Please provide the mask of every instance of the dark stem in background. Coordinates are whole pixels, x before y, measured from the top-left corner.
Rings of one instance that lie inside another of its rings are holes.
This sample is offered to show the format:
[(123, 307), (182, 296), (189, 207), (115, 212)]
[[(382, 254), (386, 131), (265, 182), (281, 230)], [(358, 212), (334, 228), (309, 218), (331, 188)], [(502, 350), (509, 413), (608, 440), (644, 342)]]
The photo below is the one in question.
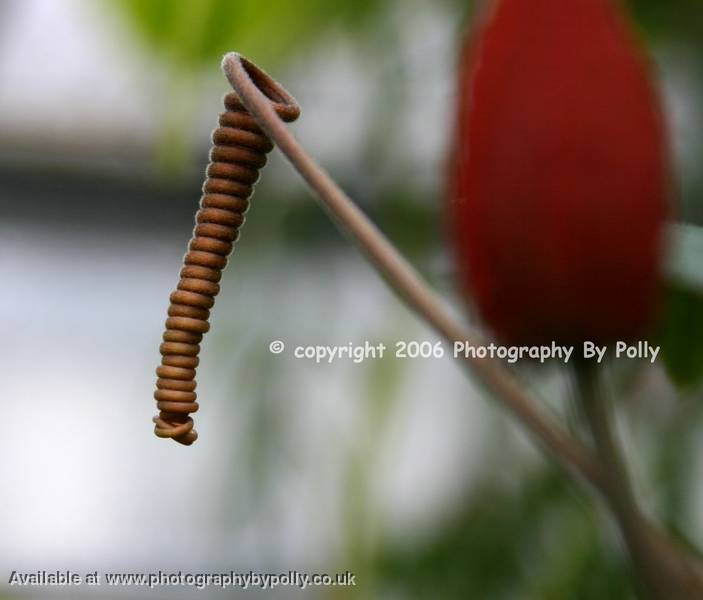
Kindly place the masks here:
[[(664, 533), (655, 528), (640, 511), (635, 501), (616, 441), (610, 429), (609, 405), (597, 387), (597, 376), (590, 366), (580, 365), (577, 369), (578, 388), (590, 424), (596, 455), (541, 408), (509, 370), (497, 360), (465, 358), (464, 363), (570, 475), (588, 483), (602, 494), (621, 529), (639, 576), (656, 599), (683, 600), (703, 598), (703, 573), (699, 563)], [(276, 114), (273, 104), (290, 96), (287, 91), (257, 67), (236, 53), (228, 53), (222, 61), (223, 71), (244, 104), (270, 139), (275, 143), (305, 180), (333, 219), (362, 251), (372, 265), (415, 313), (432, 327), (450, 344), (459, 341), (481, 346), (482, 338), (455, 320), (441, 299), (398, 251), (323, 169), (308, 155)]]
[(693, 560), (674, 547), (673, 543), (663, 532), (659, 532), (643, 514), (638, 504), (625, 464), (621, 448), (616, 433), (616, 420), (611, 399), (600, 382), (601, 370), (593, 362), (582, 360), (575, 365), (575, 375), (579, 401), (586, 419), (603, 474), (601, 494), (615, 517), (638, 574), (653, 598), (664, 600), (703, 598), (703, 581), (700, 569)]

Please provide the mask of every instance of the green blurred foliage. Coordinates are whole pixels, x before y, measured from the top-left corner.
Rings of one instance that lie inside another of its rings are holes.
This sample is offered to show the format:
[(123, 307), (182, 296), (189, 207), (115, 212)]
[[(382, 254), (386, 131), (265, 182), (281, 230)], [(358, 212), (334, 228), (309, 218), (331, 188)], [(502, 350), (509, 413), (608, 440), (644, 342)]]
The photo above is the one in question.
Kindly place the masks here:
[(403, 598), (459, 600), (474, 598), (537, 600), (599, 600), (606, 598), (626, 600), (634, 597), (632, 580), (621, 554), (609, 548), (600, 533), (602, 529), (595, 509), (579, 499), (578, 493), (555, 468), (545, 467), (523, 481), (507, 485), (496, 485), (493, 474), (487, 473), (484, 482), (476, 487), (456, 517), (429, 542), (415, 546), (387, 547), (377, 557), (375, 574), (381, 587), (396, 592)]
[(703, 26), (703, 4), (698, 0), (671, 0), (664, 2), (657, 0), (629, 0), (634, 15), (650, 37), (656, 40), (677, 41), (685, 41), (703, 50), (703, 38), (700, 31)]
[(115, 0), (115, 4), (125, 15), (149, 48), (184, 69), (198, 69), (208, 65), (216, 65), (224, 53), (233, 50), (255, 57), (257, 62), (268, 64), (289, 57), (309, 45), (321, 31), (335, 28), (353, 33), (361, 30), (368, 19), (382, 3), (381, 0), (306, 0), (302, 3), (284, 0), (139, 0)]
[(691, 389), (703, 380), (703, 297), (698, 292), (687, 289), (681, 283), (670, 286), (665, 314), (661, 329), (660, 340), (664, 363), (671, 378), (676, 384), (686, 389)]

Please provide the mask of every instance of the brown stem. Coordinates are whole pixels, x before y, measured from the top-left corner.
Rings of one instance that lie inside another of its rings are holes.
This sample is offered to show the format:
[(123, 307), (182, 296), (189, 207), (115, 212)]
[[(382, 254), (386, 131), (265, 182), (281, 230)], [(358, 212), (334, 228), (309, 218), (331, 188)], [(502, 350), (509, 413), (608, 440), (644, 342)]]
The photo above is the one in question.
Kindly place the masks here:
[[(493, 393), (496, 399), (506, 407), (567, 471), (584, 479), (604, 496), (617, 520), (642, 579), (656, 598), (683, 600), (703, 598), (703, 580), (698, 563), (685, 553), (665, 534), (649, 523), (639, 510), (629, 485), (617, 445), (610, 429), (607, 403), (594, 388), (595, 380), (591, 374), (584, 373), (579, 382), (597, 450), (599, 462), (579, 439), (569, 433), (539, 406), (507, 368), (500, 361), (467, 357), (463, 361)], [(483, 341), (475, 332), (466, 329), (453, 318), (440, 298), (397, 250), (323, 169), (308, 155), (276, 114), (271, 102), (278, 98), (290, 98), (289, 94), (271, 78), (237, 53), (228, 53), (223, 60), (222, 67), (230, 83), (269, 138), (274, 141), (315, 193), (322, 205), (365, 254), (370, 263), (389, 283), (412, 310), (429, 324), (449, 343), (466, 342), (474, 346), (482, 345)]]
[[(390, 284), (410, 308), (428, 323), (449, 343), (467, 342), (474, 347), (484, 343), (477, 334), (466, 329), (453, 318), (440, 298), (382, 233), (319, 165), (306, 152), (275, 113), (271, 98), (279, 94), (291, 97), (281, 86), (251, 63), (236, 53), (229, 53), (224, 57), (222, 66), (226, 76), (246, 107), (254, 116), (263, 130), (276, 144), (314, 191), (324, 207), (339, 225), (362, 250), (371, 264)], [(489, 389), (548, 450), (559, 463), (578, 474), (594, 486), (599, 487), (599, 469), (590, 452), (579, 440), (568, 433), (534, 402), (507, 368), (496, 360), (468, 357), (463, 360)]]
[(575, 369), (579, 399), (588, 423), (603, 474), (601, 492), (617, 522), (639, 577), (653, 598), (664, 600), (674, 598), (683, 600), (703, 598), (703, 575), (698, 564), (662, 532), (656, 529), (644, 515), (638, 505), (612, 425), (615, 421), (610, 400), (600, 385), (597, 368), (591, 363), (579, 362)]

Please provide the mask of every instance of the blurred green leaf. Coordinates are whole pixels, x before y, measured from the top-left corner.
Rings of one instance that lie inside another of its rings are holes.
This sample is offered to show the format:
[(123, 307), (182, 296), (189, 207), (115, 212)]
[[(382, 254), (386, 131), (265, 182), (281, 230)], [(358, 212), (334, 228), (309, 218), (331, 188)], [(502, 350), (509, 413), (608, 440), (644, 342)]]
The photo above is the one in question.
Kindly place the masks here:
[(664, 321), (661, 329), (660, 338), (664, 363), (671, 378), (678, 385), (685, 388), (690, 388), (703, 381), (703, 296), (696, 292), (685, 288), (679, 284), (675, 284), (670, 287)]
[(650, 36), (657, 38), (669, 38), (679, 41), (684, 37), (690, 37), (690, 41), (701, 44), (700, 30), (703, 25), (703, 4), (698, 0), (671, 0), (664, 2), (657, 0), (630, 0), (631, 9), (634, 15)]
[(671, 247), (667, 268), (669, 286), (663, 321), (660, 329), (659, 340), (662, 347), (662, 356), (669, 375), (676, 384), (685, 388), (693, 387), (703, 379), (703, 228), (690, 225), (677, 224), (670, 227), (669, 236)]
[(255, 57), (257, 62), (265, 64), (285, 59), (305, 47), (323, 33), (330, 30), (357, 31), (382, 4), (381, 0), (339, 0), (333, 3), (325, 0), (307, 0), (303, 3), (280, 0), (159, 0), (114, 0), (115, 5), (149, 48), (183, 68), (194, 70), (210, 64), (216, 64), (225, 52), (233, 50)]

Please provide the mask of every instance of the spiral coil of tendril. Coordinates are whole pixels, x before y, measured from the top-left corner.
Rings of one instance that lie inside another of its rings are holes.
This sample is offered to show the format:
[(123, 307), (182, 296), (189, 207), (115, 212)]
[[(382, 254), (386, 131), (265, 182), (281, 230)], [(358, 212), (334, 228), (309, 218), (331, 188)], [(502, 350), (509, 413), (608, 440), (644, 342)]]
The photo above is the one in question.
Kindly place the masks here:
[[(161, 365), (155, 370), (158, 378), (154, 395), (160, 412), (154, 419), (156, 436), (171, 439), (185, 445), (191, 445), (197, 438), (191, 413), (198, 410), (195, 378), (201, 339), (209, 329), (208, 317), (220, 288), (219, 282), (232, 248), (238, 237), (255, 183), (273, 145), (241, 102), (236, 93), (228, 93), (225, 98), (225, 112), (220, 115), (219, 126), (212, 134), (213, 144), (194, 231), (190, 241), (176, 290), (172, 293), (160, 351), (162, 355)], [(270, 100), (279, 117), (286, 122), (294, 121), (299, 116), (299, 109), (293, 98), (259, 69), (248, 63), (247, 70), (253, 81)]]

